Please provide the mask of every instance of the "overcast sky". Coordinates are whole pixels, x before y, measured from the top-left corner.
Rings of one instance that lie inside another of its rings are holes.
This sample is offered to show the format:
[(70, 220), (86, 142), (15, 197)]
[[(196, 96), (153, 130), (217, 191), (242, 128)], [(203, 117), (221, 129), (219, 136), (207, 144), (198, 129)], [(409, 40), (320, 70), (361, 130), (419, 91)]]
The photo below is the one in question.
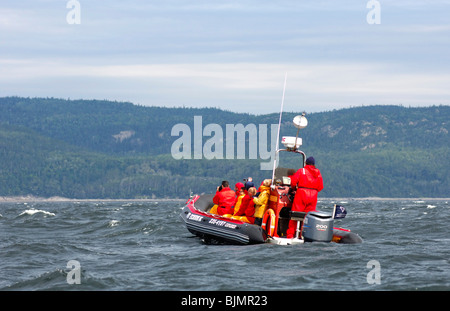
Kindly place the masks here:
[(52, 97), (78, 99), (105, 99), (130, 102), (141, 105), (175, 107), (219, 107), (227, 110), (260, 114), (279, 111), (285, 73), (287, 77), (285, 110), (315, 112), (363, 105), (388, 104), (411, 106), (450, 105), (450, 0), (380, 0), (381, 24), (369, 24), (366, 17), (372, 9), (367, 7), (368, 0), (300, 0), (286, 1), (164, 0), (158, 1), (80, 0), (80, 24), (69, 24), (66, 17), (74, 7), (67, 8), (68, 0), (1, 0), (0, 5), (0, 96)]

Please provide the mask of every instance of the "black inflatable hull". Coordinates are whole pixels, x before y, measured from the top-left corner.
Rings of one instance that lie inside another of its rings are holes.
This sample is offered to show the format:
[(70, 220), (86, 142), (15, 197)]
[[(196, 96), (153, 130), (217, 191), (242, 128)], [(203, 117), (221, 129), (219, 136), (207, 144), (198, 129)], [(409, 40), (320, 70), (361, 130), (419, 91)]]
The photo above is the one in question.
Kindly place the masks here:
[[(254, 244), (258, 244), (267, 242), (269, 237), (265, 231), (260, 226), (246, 223), (238, 220), (235, 220), (208, 213), (209, 209), (215, 204), (212, 202), (213, 194), (206, 194), (208, 195), (196, 196), (188, 200), (180, 215), (186, 226), (189, 232), (203, 239), (207, 242), (216, 242), (226, 244), (239, 244), (243, 245)], [(336, 243), (351, 244), (362, 243), (362, 239), (356, 234), (349, 230), (335, 227), (333, 230), (333, 237), (332, 241)]]
[(188, 230), (193, 234), (203, 239), (208, 242), (215, 242), (227, 244), (239, 244), (243, 245), (265, 243), (267, 235), (263, 229), (259, 226), (210, 214), (207, 212), (212, 206), (212, 195), (204, 195), (200, 197), (195, 197), (189, 200), (183, 209), (180, 215)]
[(357, 234), (344, 229), (338, 228), (334, 228), (333, 231), (333, 242), (345, 244), (357, 244), (362, 243), (362, 238)]

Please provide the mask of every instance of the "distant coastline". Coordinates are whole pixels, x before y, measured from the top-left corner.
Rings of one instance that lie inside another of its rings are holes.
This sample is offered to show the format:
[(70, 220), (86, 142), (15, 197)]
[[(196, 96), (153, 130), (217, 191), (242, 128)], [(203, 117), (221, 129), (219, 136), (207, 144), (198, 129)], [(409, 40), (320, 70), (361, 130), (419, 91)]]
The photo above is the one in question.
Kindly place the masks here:
[(428, 197), (408, 198), (392, 198), (372, 197), (357, 197), (353, 198), (318, 198), (318, 201), (323, 200), (328, 200), (343, 201), (347, 200), (352, 201), (366, 200), (371, 201), (433, 201), (431, 200), (440, 201), (450, 201), (450, 198), (436, 198)]
[[(32, 202), (96, 202), (100, 201), (105, 202), (119, 202), (123, 201), (130, 202), (152, 202), (175, 201), (185, 201), (188, 199), (179, 199), (175, 198), (171, 199), (166, 198), (140, 199), (100, 199), (102, 198), (94, 199), (84, 199), (68, 198), (56, 196), (47, 198), (42, 197), (38, 197), (30, 195), (26, 195), (24, 196), (0, 196), (0, 203), (5, 202), (13, 203)], [(321, 200), (342, 201), (359, 201), (363, 200), (374, 201), (438, 201), (450, 201), (450, 198), (432, 198), (428, 197), (410, 198), (392, 198), (370, 197), (362, 197), (348, 198), (344, 197), (340, 198), (332, 198), (319, 198), (319, 203)]]
[(122, 201), (133, 202), (152, 202), (173, 201), (186, 201), (186, 199), (175, 199), (177, 198), (171, 199), (164, 198), (158, 199), (82, 199), (68, 198), (56, 196), (47, 198), (28, 195), (26, 196), (0, 196), (0, 203), (5, 202), (15, 203), (30, 202), (96, 202), (100, 201), (105, 202), (118, 202)]
[[(267, 128), (266, 140), (258, 127), (278, 122), (278, 115), (250, 115), (244, 112), (234, 112), (212, 108), (181, 108), (145, 107), (130, 103), (102, 100), (73, 100), (50, 98), (0, 97), (0, 143), (2, 147), (0, 166), (1, 175), (0, 196), (22, 196), (82, 198), (140, 199), (177, 198), (185, 199), (191, 191), (198, 193), (210, 193), (222, 180), (239, 181), (250, 176), (256, 181), (263, 181), (272, 171), (260, 170), (262, 161), (266, 163), (275, 147), (267, 143), (272, 131)], [(438, 106), (419, 108), (408, 108), (394, 105), (384, 106), (373, 105), (308, 114), (309, 124), (299, 135), (307, 148), (311, 147), (326, 184), (319, 197), (335, 198), (364, 197), (410, 198), (425, 197), (449, 197), (450, 155), (448, 143), (450, 128), (450, 106)], [(291, 122), (297, 112), (285, 112), (279, 135), (296, 135)], [(205, 134), (212, 128), (217, 130), (214, 136)], [(246, 140), (250, 132), (256, 135), (254, 140)]]

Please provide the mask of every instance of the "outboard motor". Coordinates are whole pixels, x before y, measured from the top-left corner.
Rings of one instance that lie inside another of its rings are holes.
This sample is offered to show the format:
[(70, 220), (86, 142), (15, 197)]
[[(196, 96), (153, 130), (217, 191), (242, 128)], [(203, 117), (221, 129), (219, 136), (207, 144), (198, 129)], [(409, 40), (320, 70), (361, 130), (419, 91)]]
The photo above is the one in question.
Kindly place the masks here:
[(316, 241), (323, 242), (331, 242), (333, 235), (333, 230), (334, 220), (331, 214), (317, 211), (307, 213), (304, 221), (302, 234), (303, 238), (306, 242), (312, 242)]

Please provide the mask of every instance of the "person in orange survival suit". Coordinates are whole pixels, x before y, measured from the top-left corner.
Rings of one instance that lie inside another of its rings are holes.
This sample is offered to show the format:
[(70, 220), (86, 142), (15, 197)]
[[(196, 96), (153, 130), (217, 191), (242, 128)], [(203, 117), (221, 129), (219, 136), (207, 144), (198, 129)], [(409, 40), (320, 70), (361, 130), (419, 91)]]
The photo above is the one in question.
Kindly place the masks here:
[(254, 200), (253, 202), (254, 197), (256, 194), (256, 188), (254, 187), (250, 187), (242, 200), (240, 207), (237, 211), (235, 206), (235, 214), (231, 217), (234, 219), (241, 220), (241, 221), (253, 224), (255, 220), (253, 216), (255, 211)]
[(215, 195), (213, 198), (213, 203), (217, 205), (217, 212), (215, 212), (219, 215), (224, 215), (229, 214), (233, 215), (233, 208), (235, 201), (236, 195), (234, 191), (229, 188), (229, 182), (227, 181), (222, 181), (222, 185), (218, 187)]
[[(239, 182), (235, 184), (235, 192), (236, 196), (234, 205), (236, 209), (236, 206), (238, 203), (240, 197), (243, 196), (241, 192), (241, 191), (243, 187), (245, 191), (245, 187), (243, 183)], [(245, 196), (245, 193), (244, 194)]]
[[(232, 215), (225, 215), (226, 217), (230, 217), (236, 215), (241, 215), (240, 210), (243, 206), (242, 203), (245, 196), (245, 188), (242, 183), (237, 183), (235, 187), (236, 192), (235, 190), (237, 196), (235, 200), (234, 207), (234, 214)], [(243, 186), (238, 190), (236, 190), (241, 184)]]
[[(315, 159), (312, 157), (307, 158), (305, 167), (298, 170), (291, 178), (291, 184), (292, 188), (298, 187), (297, 189), (292, 206), (292, 211), (308, 212), (316, 210), (318, 192), (320, 192), (323, 188), (323, 180), (319, 169), (315, 168)], [(297, 227), (297, 221), (290, 220), (288, 229), (286, 235), (287, 238), (293, 238)]]

